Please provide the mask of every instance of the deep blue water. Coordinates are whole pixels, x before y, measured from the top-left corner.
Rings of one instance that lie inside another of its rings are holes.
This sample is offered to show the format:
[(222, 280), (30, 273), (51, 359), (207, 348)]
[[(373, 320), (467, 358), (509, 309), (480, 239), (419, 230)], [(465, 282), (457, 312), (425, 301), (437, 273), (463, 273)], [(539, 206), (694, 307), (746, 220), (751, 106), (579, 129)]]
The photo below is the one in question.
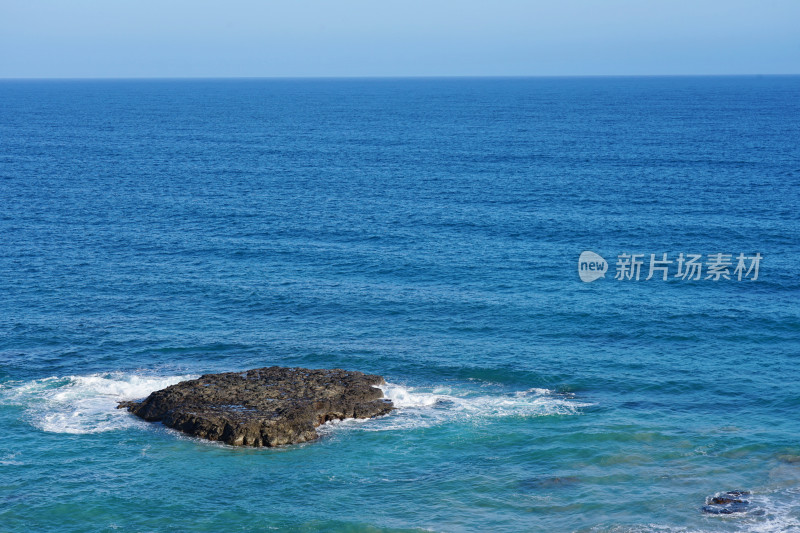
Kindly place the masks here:
[[(170, 81), (0, 81), (0, 518), (2, 531), (396, 531), (800, 531), (800, 77)], [(200, 442), (113, 409), (119, 399), (136, 398), (190, 375), (274, 365), (351, 368), (384, 375), (399, 411), (385, 418), (325, 427), (318, 442), (279, 449), (241, 449)], [(733, 254), (762, 255), (758, 279), (682, 280), (645, 279), (651, 252), (675, 261), (680, 254)], [(752, 513), (722, 517), (700, 512), (707, 496), (731, 489), (749, 489)], [(578, 256), (586, 249), (599, 253), (611, 264), (607, 278), (584, 284), (578, 277)], [(622, 252), (646, 254), (641, 280), (614, 280), (615, 263)]]

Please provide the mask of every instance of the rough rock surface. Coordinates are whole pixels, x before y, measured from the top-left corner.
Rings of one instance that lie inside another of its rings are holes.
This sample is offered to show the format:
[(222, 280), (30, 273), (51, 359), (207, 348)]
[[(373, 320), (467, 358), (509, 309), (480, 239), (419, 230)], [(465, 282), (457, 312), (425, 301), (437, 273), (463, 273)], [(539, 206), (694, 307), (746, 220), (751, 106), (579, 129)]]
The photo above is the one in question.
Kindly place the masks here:
[(386, 414), (394, 409), (391, 401), (384, 399), (382, 391), (374, 386), (385, 383), (382, 377), (338, 369), (324, 370), (274, 367), (246, 371), (204, 375), (197, 379), (182, 382), (152, 393), (142, 401), (121, 402), (118, 406), (148, 421), (160, 421), (165, 425), (191, 435), (232, 445), (259, 446), (274, 446), (304, 442), (318, 438), (316, 427), (328, 421), (349, 418), (369, 418)]

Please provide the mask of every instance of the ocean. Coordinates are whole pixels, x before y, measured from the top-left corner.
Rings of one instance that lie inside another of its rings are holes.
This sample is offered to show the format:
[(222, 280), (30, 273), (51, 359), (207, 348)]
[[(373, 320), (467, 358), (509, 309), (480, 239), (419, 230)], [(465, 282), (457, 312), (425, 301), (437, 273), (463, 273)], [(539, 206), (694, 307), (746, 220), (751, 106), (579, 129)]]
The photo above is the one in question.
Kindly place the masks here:
[[(800, 77), (730, 77), (1, 81), (0, 90), (0, 531), (376, 531), (777, 532), (800, 530)], [(201, 441), (115, 409), (116, 404), (202, 373), (241, 370), (272, 365), (358, 370), (382, 375), (397, 411), (382, 418), (326, 424), (316, 442), (269, 449), (239, 448)], [(747, 512), (725, 515), (702, 512), (710, 496), (732, 490), (747, 490)], [(578, 258), (588, 250), (605, 262), (597, 280), (583, 282)], [(701, 275), (684, 275), (693, 256)]]

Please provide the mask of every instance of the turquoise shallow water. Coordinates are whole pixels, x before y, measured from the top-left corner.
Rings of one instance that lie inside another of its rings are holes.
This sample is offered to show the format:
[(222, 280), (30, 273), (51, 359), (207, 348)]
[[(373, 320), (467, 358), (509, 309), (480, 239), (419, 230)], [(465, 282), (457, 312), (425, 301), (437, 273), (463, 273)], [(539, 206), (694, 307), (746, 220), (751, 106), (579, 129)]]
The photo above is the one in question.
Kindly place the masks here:
[[(554, 79), (0, 82), (0, 445), (0, 531), (418, 531), (800, 531), (800, 221), (800, 78), (796, 77)], [(398, 411), (382, 419), (326, 425), (318, 442), (279, 449), (239, 449), (197, 441), (114, 409), (115, 404), (200, 373), (243, 369), (274, 364), (355, 369), (384, 375)], [(758, 280), (643, 280), (613, 280), (617, 256), (622, 253), (763, 255)], [(733, 489), (750, 490), (751, 514), (712, 517), (699, 511), (708, 496)], [(600, 253), (611, 265), (607, 278), (582, 284), (577, 259), (584, 249)]]

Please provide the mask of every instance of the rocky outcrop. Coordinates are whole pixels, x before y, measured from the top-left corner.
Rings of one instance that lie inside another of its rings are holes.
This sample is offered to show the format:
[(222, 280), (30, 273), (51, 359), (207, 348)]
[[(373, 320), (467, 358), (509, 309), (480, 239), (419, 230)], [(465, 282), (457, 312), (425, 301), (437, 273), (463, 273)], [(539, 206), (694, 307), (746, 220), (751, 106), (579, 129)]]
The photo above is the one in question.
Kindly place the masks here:
[(369, 418), (387, 414), (394, 409), (391, 401), (384, 399), (382, 391), (374, 386), (385, 383), (382, 377), (338, 369), (330, 370), (316, 370), (300, 368), (268, 367), (239, 372), (204, 375), (197, 379), (182, 382), (152, 393), (145, 400), (121, 402), (118, 406), (148, 421), (160, 421), (165, 425), (191, 435), (236, 446), (275, 446), (309, 441), (317, 438), (316, 427), (328, 421), (349, 418)]
[(745, 513), (749, 511), (750, 502), (742, 497), (751, 494), (747, 491), (736, 490), (717, 494), (706, 499), (706, 505), (702, 507), (702, 512), (710, 514), (722, 514)]

